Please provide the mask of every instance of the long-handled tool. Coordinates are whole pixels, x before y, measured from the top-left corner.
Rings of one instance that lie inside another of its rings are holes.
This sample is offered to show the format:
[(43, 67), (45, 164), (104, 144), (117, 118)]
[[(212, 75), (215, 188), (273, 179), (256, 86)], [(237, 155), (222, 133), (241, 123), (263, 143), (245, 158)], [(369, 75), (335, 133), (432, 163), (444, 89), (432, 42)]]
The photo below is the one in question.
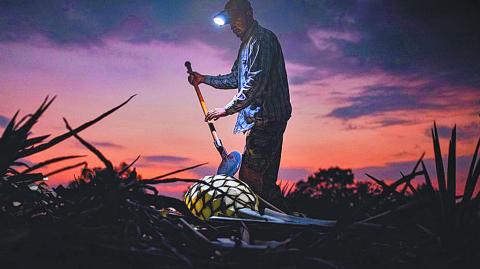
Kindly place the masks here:
[[(242, 155), (239, 152), (235, 151), (228, 153), (222, 143), (219, 137), (215, 128), (214, 124), (210, 121), (208, 124), (212, 137), (214, 141), (214, 144), (222, 159), (222, 161), (219, 166), (217, 170), (217, 174), (222, 174), (233, 177), (236, 174), (240, 167)], [(204, 114), (207, 115), (208, 111), (205, 101), (197, 84), (194, 87)], [(191, 64), (188, 60), (185, 65), (189, 74), (193, 73)]]

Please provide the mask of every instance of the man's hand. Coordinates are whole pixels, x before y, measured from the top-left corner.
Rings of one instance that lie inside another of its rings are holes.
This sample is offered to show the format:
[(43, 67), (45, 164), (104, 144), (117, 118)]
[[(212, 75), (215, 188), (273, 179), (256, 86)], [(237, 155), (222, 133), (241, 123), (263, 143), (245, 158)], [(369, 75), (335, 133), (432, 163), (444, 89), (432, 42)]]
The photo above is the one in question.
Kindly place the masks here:
[(205, 119), (206, 122), (213, 120), (216, 120), (222, 117), (228, 116), (227, 115), (225, 108), (216, 108), (214, 109), (209, 111), (206, 116)]
[(195, 86), (196, 85), (200, 85), (198, 84), (204, 83), (205, 80), (204, 75), (202, 75), (196, 72), (193, 72), (189, 74), (188, 80), (190, 84)]

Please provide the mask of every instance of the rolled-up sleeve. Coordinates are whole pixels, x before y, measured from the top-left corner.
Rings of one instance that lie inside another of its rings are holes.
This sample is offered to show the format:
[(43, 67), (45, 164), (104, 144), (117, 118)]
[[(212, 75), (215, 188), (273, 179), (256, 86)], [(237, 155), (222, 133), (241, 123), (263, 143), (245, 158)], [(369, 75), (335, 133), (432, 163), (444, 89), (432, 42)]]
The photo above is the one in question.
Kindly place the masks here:
[(228, 115), (235, 114), (252, 103), (256, 96), (262, 92), (266, 85), (267, 75), (269, 74), (272, 61), (272, 49), (268, 41), (261, 39), (257, 39), (252, 42), (249, 54), (250, 68), (247, 72), (245, 82), (241, 88), (231, 101), (225, 106), (226, 112)]
[(238, 87), (238, 58), (233, 65), (231, 71), (231, 73), (224, 75), (212, 76), (206, 75), (205, 78), (205, 82), (206, 84), (218, 89), (237, 89)]

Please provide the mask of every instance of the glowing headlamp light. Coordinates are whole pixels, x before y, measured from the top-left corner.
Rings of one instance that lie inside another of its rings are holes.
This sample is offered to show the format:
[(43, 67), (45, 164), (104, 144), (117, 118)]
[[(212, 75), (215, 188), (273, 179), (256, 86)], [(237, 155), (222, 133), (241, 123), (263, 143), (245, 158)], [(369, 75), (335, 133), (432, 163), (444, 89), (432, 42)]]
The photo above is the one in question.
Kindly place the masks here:
[(221, 12), (214, 16), (213, 20), (216, 25), (221, 26), (225, 25), (230, 23), (230, 17), (227, 12), (225, 10)]

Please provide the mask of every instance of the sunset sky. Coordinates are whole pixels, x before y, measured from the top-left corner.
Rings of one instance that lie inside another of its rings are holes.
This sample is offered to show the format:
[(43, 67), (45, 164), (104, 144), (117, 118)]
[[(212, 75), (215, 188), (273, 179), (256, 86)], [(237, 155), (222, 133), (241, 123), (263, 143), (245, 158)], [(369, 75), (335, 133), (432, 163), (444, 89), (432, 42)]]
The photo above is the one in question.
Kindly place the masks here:
[[(458, 127), (458, 168), (460, 177), (467, 172), (471, 155), (480, 132), (480, 31), (479, 6), (476, 1), (412, 0), (344, 0), (251, 0), (255, 16), (261, 25), (275, 32), (282, 44), (288, 74), (293, 112), (286, 131), (279, 179), (297, 181), (320, 169), (335, 166), (353, 169), (357, 179), (365, 179), (364, 173), (368, 172), (384, 179), (400, 178), (400, 171), (408, 172), (422, 153), (426, 152), (427, 164), (433, 174), (430, 129), (436, 119), (442, 137), (443, 153), (447, 153), (449, 132), (455, 123)], [(61, 117), (66, 117), (73, 126), (78, 126), (126, 100), (130, 95), (139, 94), (128, 105), (80, 135), (95, 145), (116, 164), (132, 161), (138, 155), (142, 156), (136, 166), (139, 173), (146, 178), (199, 163), (210, 162), (207, 166), (178, 175), (185, 178), (198, 178), (213, 174), (220, 160), (213, 144), (194, 90), (187, 82), (184, 61), (190, 60), (195, 71), (212, 75), (229, 73), (240, 43), (228, 26), (223, 28), (213, 25), (212, 16), (222, 10), (225, 1), (209, 0), (119, 1), (8, 1), (0, 0), (0, 130), (4, 127), (18, 108), (23, 115), (36, 109), (47, 95), (56, 95), (57, 99), (33, 131), (34, 135), (47, 134), (58, 135), (66, 130)], [(70, 139), (55, 148), (27, 160), (33, 163), (42, 159), (63, 155), (85, 154), (90, 167), (100, 165), (99, 161), (75, 140)], [(216, 121), (217, 129), (227, 149), (243, 151), (245, 136), (232, 134), (236, 115)], [(231, 100), (236, 90), (219, 90), (200, 85), (209, 108), (222, 107)], [(51, 178), (51, 184), (64, 183), (80, 172), (72, 170)], [(177, 195), (185, 190), (185, 185), (161, 186), (161, 192)]]

